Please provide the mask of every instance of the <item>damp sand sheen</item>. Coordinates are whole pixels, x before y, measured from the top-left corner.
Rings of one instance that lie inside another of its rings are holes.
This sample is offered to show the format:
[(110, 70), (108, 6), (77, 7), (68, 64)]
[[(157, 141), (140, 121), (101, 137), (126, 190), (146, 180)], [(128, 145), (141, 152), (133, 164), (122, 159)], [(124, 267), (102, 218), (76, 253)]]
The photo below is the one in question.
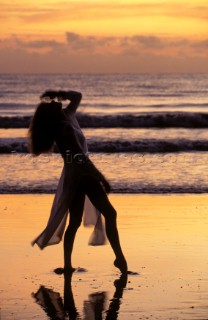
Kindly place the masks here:
[[(121, 242), (129, 264), (129, 269), (140, 274), (128, 276), (126, 287), (118, 289), (115, 285), (115, 280), (119, 279), (120, 274), (113, 264), (114, 257), (109, 245), (97, 247), (88, 246), (87, 242), (92, 230), (82, 226), (78, 231), (73, 256), (73, 267), (82, 268), (73, 274), (71, 281), (71, 291), (77, 314), (77, 319), (95, 319), (99, 315), (103, 320), (113, 315), (114, 319), (207, 319), (208, 289), (208, 195), (174, 195), (147, 195), (113, 194), (109, 196), (118, 213), (118, 227), (120, 232)], [(53, 269), (62, 266), (62, 243), (49, 247), (42, 251), (37, 246), (32, 249), (30, 242), (43, 228), (47, 221), (53, 199), (53, 195), (42, 194), (14, 195), (1, 195), (0, 208), (1, 230), (0, 235), (1, 251), (0, 255), (1, 281), (1, 319), (52, 319), (51, 311), (55, 312), (57, 319), (64, 319), (64, 277), (53, 273)], [(54, 299), (54, 305), (51, 310), (47, 305), (43, 306), (37, 298), (41, 290)]]

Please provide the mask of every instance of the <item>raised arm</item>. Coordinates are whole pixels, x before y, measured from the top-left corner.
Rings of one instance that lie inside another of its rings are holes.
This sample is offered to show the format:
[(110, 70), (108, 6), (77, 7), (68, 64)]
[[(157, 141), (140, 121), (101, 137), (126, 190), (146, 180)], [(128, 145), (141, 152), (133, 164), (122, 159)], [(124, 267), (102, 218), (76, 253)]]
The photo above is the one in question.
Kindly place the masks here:
[(78, 107), (80, 103), (82, 98), (82, 94), (80, 92), (72, 91), (59, 91), (47, 90), (39, 97), (42, 99), (48, 101), (55, 99), (57, 99), (60, 101), (64, 101), (69, 100), (70, 102), (66, 109), (70, 111), (75, 112)]
[(70, 102), (68, 106), (65, 108), (68, 110), (74, 112), (76, 111), (80, 103), (82, 98), (82, 94), (80, 92), (72, 91), (60, 91), (60, 96), (58, 98), (61, 100), (69, 100)]

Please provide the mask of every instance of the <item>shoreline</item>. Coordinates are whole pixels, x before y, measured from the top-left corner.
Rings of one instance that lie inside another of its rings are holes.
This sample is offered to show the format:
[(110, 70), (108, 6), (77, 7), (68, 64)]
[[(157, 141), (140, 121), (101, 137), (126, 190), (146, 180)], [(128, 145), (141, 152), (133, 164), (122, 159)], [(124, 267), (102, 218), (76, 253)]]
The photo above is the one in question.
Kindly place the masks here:
[[(133, 191), (129, 192), (123, 191), (125, 192), (119, 191), (121, 192), (115, 191), (116, 192), (112, 191), (108, 194), (108, 196), (115, 195), (135, 195), (141, 196), (145, 195), (154, 196), (193, 196), (208, 195), (208, 189), (207, 191), (191, 192), (184, 191), (184, 192), (159, 192), (148, 192), (150, 191), (144, 192), (139, 192), (137, 191), (133, 192)], [(33, 192), (35, 191), (28, 192), (27, 190), (23, 191), (19, 191), (15, 192), (11, 190), (11, 192), (5, 191), (7, 192), (0, 192), (0, 196), (9, 195), (7, 196), (18, 195), (16, 196), (27, 195), (29, 196), (34, 195), (55, 195), (56, 191), (57, 190), (49, 191), (41, 191)]]

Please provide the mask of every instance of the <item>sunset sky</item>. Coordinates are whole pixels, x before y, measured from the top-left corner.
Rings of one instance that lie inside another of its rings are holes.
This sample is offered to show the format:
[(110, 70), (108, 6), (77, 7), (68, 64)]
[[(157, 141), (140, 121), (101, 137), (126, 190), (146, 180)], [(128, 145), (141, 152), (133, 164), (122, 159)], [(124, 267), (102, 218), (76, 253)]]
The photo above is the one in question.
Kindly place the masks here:
[(1, 24), (0, 47), (0, 73), (13, 72), (31, 73), (53, 72), (113, 72), (208, 72), (208, 0), (176, 0), (172, 1), (162, 0), (130, 0), (126, 1), (116, 0), (91, 0), (87, 1), (79, 0), (70, 1), (48, 0), (37, 0), (33, 1), (23, 0), (0, 0), (0, 16)]

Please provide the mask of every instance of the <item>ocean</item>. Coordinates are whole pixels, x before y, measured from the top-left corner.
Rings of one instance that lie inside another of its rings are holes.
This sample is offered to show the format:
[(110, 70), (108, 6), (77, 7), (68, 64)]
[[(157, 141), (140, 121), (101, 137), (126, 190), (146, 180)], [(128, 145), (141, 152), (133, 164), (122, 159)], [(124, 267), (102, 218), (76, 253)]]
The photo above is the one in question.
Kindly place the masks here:
[(51, 193), (55, 192), (63, 164), (59, 153), (46, 154), (34, 159), (28, 152), (28, 145), (27, 130), (32, 115), (39, 101), (39, 96), (46, 90), (74, 90), (82, 92), (83, 98), (78, 110), (77, 116), (81, 126), (87, 138), (90, 156), (97, 166), (111, 183), (113, 192), (134, 193), (208, 193), (208, 185), (208, 74), (42, 74), (38, 75), (2, 74), (0, 78), (0, 154), (1, 160), (0, 193)]

